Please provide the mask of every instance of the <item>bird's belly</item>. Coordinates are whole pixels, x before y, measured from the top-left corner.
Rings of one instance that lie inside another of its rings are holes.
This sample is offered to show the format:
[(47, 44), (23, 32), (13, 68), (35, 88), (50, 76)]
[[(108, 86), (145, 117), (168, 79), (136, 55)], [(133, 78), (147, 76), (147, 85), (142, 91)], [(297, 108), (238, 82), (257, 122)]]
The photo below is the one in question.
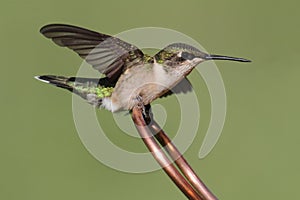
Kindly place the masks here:
[(149, 104), (154, 100), (159, 97), (172, 87), (178, 78), (172, 76), (168, 76), (165, 72), (158, 69), (148, 69), (148, 71), (142, 67), (138, 69), (132, 69), (123, 74), (120, 78), (115, 88), (111, 98), (112, 102), (116, 107), (117, 110), (131, 110), (140, 100), (145, 105)]
[(128, 110), (132, 109), (135, 105), (141, 101), (145, 105), (149, 104), (150, 103), (157, 98), (168, 88), (156, 82), (143, 82), (135, 81), (135, 84), (131, 84), (125, 83), (120, 88), (116, 88), (112, 95), (112, 102), (119, 107), (120, 110)]

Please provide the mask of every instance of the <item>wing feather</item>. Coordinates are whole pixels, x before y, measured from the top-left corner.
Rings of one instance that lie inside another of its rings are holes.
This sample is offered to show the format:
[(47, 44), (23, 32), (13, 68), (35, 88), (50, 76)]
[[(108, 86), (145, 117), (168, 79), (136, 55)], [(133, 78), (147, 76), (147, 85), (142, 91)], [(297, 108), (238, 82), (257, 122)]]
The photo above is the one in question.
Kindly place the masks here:
[(81, 58), (85, 59), (87, 63), (91, 64), (95, 69), (104, 74), (109, 78), (115, 81), (119, 78), (120, 74), (128, 67), (129, 63), (134, 61), (137, 59), (142, 59), (144, 55), (140, 49), (135, 46), (125, 42), (115, 37), (78, 27), (70, 25), (60, 24), (50, 24), (41, 28), (40, 32), (46, 37), (52, 39), (54, 43), (62, 47), (67, 47), (71, 49), (77, 53)]
[(170, 90), (169, 90), (160, 97), (161, 98), (169, 96), (173, 94), (179, 94), (181, 93), (185, 94), (192, 91), (192, 86), (190, 82), (187, 78), (185, 78), (182, 80), (177, 84)]

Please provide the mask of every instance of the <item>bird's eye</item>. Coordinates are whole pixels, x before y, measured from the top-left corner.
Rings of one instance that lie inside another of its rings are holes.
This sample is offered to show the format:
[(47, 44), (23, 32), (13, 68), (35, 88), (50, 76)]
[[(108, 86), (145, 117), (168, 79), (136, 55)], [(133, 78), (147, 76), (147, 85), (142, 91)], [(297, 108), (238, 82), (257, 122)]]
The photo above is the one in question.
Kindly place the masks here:
[(196, 57), (192, 54), (187, 52), (182, 52), (181, 57), (187, 60), (191, 60), (195, 58)]

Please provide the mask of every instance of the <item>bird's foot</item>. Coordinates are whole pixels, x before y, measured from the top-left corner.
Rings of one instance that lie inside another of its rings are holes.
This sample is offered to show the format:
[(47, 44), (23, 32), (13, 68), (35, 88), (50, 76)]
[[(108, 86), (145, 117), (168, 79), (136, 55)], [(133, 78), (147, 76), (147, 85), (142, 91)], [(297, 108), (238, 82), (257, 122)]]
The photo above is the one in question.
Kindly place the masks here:
[(138, 108), (142, 111), (143, 115), (144, 117), (146, 113), (145, 109), (145, 105), (143, 104), (143, 100), (141, 96), (137, 96), (136, 99), (137, 104), (136, 104)]
[(143, 100), (143, 99), (140, 95), (135, 98), (135, 99), (137, 103), (138, 104), (136, 104), (138, 108), (142, 111), (143, 117), (145, 120), (148, 125), (148, 121), (151, 120), (150, 117), (149, 113), (150, 107), (150, 105), (144, 105)]

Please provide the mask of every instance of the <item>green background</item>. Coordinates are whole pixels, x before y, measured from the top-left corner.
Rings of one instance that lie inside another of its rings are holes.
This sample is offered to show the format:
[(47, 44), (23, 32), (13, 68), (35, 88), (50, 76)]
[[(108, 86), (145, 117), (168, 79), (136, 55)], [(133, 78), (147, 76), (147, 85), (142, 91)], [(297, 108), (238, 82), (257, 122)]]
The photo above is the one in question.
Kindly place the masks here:
[[(164, 27), (176, 30), (192, 37), (205, 47), (209, 52), (246, 57), (254, 60), (250, 65), (227, 62), (217, 62), (225, 84), (228, 102), (226, 122), (221, 137), (213, 151), (203, 160), (198, 160), (198, 152), (210, 120), (209, 95), (203, 81), (191, 74), (190, 79), (201, 101), (201, 127), (195, 140), (185, 155), (198, 174), (220, 199), (296, 199), (298, 195), (300, 174), (299, 147), (299, 115), (300, 111), (299, 78), (299, 37), (300, 33), (299, 22), (299, 1), (240, 1), (236, 0), (222, 1), (151, 1), (56, 1), (8, 1), (1, 1), (0, 12), (1, 35), (0, 39), (1, 71), (1, 90), (0, 169), (0, 199), (6, 200), (71, 199), (186, 199), (161, 170), (152, 173), (140, 174), (123, 173), (109, 168), (99, 162), (90, 155), (79, 140), (72, 117), (71, 95), (64, 91), (41, 83), (33, 79), (34, 75), (47, 74), (75, 75), (82, 60), (71, 51), (56, 46), (41, 36), (38, 30), (43, 25), (56, 22), (73, 24), (110, 34), (115, 34), (132, 28), (148, 26)], [(145, 151), (144, 144), (139, 140), (121, 134), (119, 129), (111, 121), (110, 113), (106, 111), (97, 111), (100, 122), (111, 128), (110, 138), (122, 148), (137, 151)], [(169, 134), (173, 132), (172, 122), (177, 120), (176, 116), (169, 118), (165, 129)], [(175, 101), (173, 97), (160, 101), (168, 107)]]

